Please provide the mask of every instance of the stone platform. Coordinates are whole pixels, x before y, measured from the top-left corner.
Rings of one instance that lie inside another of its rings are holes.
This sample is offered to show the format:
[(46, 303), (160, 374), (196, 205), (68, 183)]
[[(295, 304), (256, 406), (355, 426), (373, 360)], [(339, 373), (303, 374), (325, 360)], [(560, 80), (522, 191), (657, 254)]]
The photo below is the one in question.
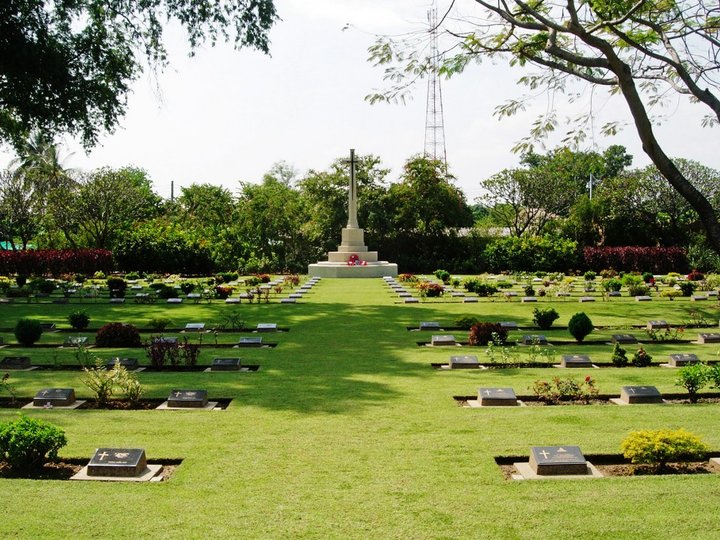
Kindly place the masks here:
[(308, 265), (308, 275), (313, 276), (331, 278), (375, 278), (387, 276), (398, 276), (398, 271), (397, 264), (384, 261), (370, 262), (365, 265), (359, 266), (355, 265), (351, 266), (346, 263), (326, 261)]

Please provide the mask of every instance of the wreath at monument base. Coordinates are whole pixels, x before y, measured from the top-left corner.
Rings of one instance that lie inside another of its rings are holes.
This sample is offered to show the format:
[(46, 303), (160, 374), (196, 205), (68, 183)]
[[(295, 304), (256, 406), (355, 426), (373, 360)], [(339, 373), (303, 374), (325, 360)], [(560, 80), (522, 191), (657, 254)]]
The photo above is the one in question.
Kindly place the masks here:
[(357, 254), (351, 254), (347, 262), (348, 266), (366, 266), (367, 262), (363, 260), (361, 260)]

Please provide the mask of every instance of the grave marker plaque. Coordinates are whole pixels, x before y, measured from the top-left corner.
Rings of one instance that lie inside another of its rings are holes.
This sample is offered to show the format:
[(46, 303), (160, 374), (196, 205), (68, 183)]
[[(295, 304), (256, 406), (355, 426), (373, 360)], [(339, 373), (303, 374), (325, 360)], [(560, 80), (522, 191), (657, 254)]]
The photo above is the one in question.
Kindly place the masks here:
[(670, 360), (669, 365), (673, 367), (682, 367), (691, 364), (699, 363), (699, 357), (695, 354), (688, 354), (670, 354)]
[(166, 302), (166, 303), (171, 304), (180, 304), (184, 301), (183, 300), (182, 298), (168, 298)]
[(465, 369), (478, 368), (479, 364), (478, 357), (474, 355), (465, 355), (461, 356), (450, 356), (449, 367), (451, 369)]
[(69, 336), (64, 342), (64, 346), (78, 346), (86, 344), (88, 339), (86, 336)]
[(539, 300), (535, 297), (523, 297), (521, 300), (521, 302), (526, 303), (533, 303), (538, 301)]
[(208, 405), (207, 390), (173, 390), (170, 394), (167, 400), (168, 407), (187, 408), (202, 408)]
[(106, 365), (107, 370), (113, 369), (117, 365), (121, 366), (128, 370), (134, 370), (139, 368), (139, 362), (137, 358), (125, 358), (115, 357), (109, 359)]
[(481, 387), (478, 391), (478, 399), (481, 406), (518, 406), (517, 398), (512, 388), (489, 388)]
[(588, 355), (563, 355), (561, 361), (561, 366), (565, 368), (586, 368), (593, 367), (591, 359)]
[(720, 334), (716, 333), (701, 333), (698, 337), (698, 342), (703, 344), (712, 343), (720, 343)]
[(624, 402), (630, 404), (662, 403), (663, 402), (661, 394), (655, 386), (622, 386), (620, 399)]
[(501, 327), (510, 330), (516, 330), (519, 328), (517, 323), (513, 321), (501, 321), (499, 323)]
[(669, 324), (664, 320), (651, 320), (647, 322), (646, 330), (650, 330), (665, 329), (669, 328)]
[(594, 297), (584, 296), (579, 299), (580, 304), (581, 303), (594, 302), (597, 300)]
[(612, 343), (625, 344), (634, 344), (638, 342), (636, 338), (629, 334), (617, 334), (612, 336)]
[(645, 302), (650, 301), (653, 299), (649, 296), (645, 295), (635, 296), (635, 300), (639, 302)]
[(464, 303), (478, 303), (478, 298), (476, 297), (466, 297), (462, 299)]
[(275, 323), (258, 323), (256, 329), (259, 332), (273, 332), (277, 331), (277, 324)]
[(412, 297), (408, 297), (403, 299), (404, 301), (404, 303), (419, 303), (419, 299), (417, 298)]
[(241, 358), (225, 358), (221, 357), (219, 358), (214, 358), (211, 365), (211, 371), (239, 371), (241, 366)]
[(587, 462), (578, 446), (542, 446), (540, 447), (531, 447), (530, 461), (529, 461), (531, 469), (538, 475), (581, 475), (588, 474), (588, 467)]
[(619, 291), (610, 291), (608, 294), (609, 297), (621, 297), (621, 292)]
[(39, 391), (35, 396), (33, 400), (33, 405), (37, 407), (51, 406), (55, 407), (70, 406), (75, 403), (76, 399), (74, 389), (70, 388), (46, 388)]
[(695, 295), (691, 296), (691, 301), (696, 301), (694, 302), (701, 301), (705, 301), (709, 299), (708, 295), (700, 294), (699, 295)]
[(199, 332), (204, 331), (205, 327), (205, 323), (187, 323), (185, 327), (185, 331), (188, 332)]
[(115, 477), (132, 477), (141, 476), (147, 469), (147, 462), (144, 449), (98, 448), (87, 467), (87, 476)]
[(439, 322), (431, 321), (423, 321), (425, 322), (420, 322), (419, 326), (419, 330), (424, 331), (428, 331), (439, 330), (441, 329), (440, 324)]
[(155, 343), (172, 344), (177, 344), (178, 342), (178, 338), (176, 337), (168, 337), (162, 336), (164, 337), (157, 337), (153, 339), (154, 344)]
[(527, 345), (532, 345), (536, 344), (541, 345), (549, 345), (546, 336), (542, 335), (523, 335), (522, 340), (522, 344)]
[(26, 356), (11, 356), (5, 357), (0, 361), (0, 369), (17, 370), (25, 369), (29, 369), (31, 366), (31, 358)]
[(251, 337), (243, 337), (239, 338), (238, 346), (243, 347), (258, 347), (262, 346), (263, 337), (257, 336), (253, 336)]
[(431, 338), (431, 346), (452, 346), (456, 345), (455, 337), (452, 335), (433, 335)]

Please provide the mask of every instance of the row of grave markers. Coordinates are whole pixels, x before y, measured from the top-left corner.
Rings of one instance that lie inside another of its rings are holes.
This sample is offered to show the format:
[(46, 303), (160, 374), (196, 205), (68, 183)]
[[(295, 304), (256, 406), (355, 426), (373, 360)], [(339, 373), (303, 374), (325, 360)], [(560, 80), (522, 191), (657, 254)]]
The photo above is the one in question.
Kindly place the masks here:
[[(522, 405), (512, 387), (479, 387), (477, 400), (468, 400), (468, 406), (473, 407), (510, 407)], [(662, 395), (655, 386), (643, 386), (634, 385), (630, 386), (621, 386), (620, 398), (611, 398), (610, 402), (620, 405), (643, 404), (659, 404), (664, 403)]]

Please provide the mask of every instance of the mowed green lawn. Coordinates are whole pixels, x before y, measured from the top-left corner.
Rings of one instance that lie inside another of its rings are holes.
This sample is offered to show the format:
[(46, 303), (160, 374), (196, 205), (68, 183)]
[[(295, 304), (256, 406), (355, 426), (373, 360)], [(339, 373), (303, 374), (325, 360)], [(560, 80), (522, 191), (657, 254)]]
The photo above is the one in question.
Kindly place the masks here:
[[(683, 427), (699, 435), (715, 450), (720, 450), (720, 405), (583, 406), (463, 409), (451, 396), (475, 394), (479, 386), (512, 386), (518, 394), (527, 394), (533, 380), (567, 374), (595, 376), (602, 394), (618, 394), (622, 384), (654, 384), (664, 392), (677, 392), (674, 370), (661, 368), (562, 370), (552, 368), (455, 371), (437, 371), (429, 363), (446, 361), (451, 353), (475, 353), (484, 361), (484, 348), (419, 348), (415, 342), (430, 337), (405, 328), (432, 319), (448, 325), (461, 315), (475, 315), (487, 320), (511, 320), (530, 326), (534, 306), (499, 299), (472, 304), (452, 302), (400, 305), (381, 280), (322, 280), (299, 305), (193, 304), (177, 306), (87, 304), (95, 329), (104, 322), (121, 321), (145, 325), (151, 317), (166, 313), (178, 327), (188, 322), (217, 322), (224, 310), (239, 310), (249, 326), (272, 321), (291, 330), (264, 337), (279, 344), (276, 349), (236, 350), (246, 363), (262, 365), (256, 374), (140, 373), (149, 397), (165, 397), (172, 388), (205, 388), (212, 397), (231, 397), (232, 403), (225, 411), (33, 411), (30, 415), (52, 421), (64, 429), (69, 442), (61, 456), (90, 458), (96, 447), (145, 447), (149, 459), (182, 458), (183, 462), (167, 482), (138, 484), (0, 479), (1, 538), (540, 538), (720, 538), (717, 516), (720, 476), (708, 475), (621, 478), (575, 481), (505, 481), (493, 459), (498, 455), (528, 455), (532, 445), (579, 445), (585, 453), (618, 453), (621, 440), (634, 429)], [(701, 304), (657, 298), (646, 304), (623, 298), (589, 304), (541, 299), (540, 307), (554, 306), (561, 315), (555, 326), (565, 326), (572, 313), (586, 311), (595, 324), (622, 328), (659, 318), (679, 325), (699, 306), (708, 320), (719, 318), (715, 300)], [(46, 370), (11, 374), (11, 382), (23, 397), (47, 386), (73, 386), (80, 398), (90, 397), (79, 372)], [(0, 327), (9, 328), (24, 315), (63, 323), (65, 315), (79, 305), (18, 304), (0, 306)], [(672, 352), (695, 352), (707, 360), (717, 360), (720, 346), (651, 344), (645, 347), (659, 361)], [(68, 349), (5, 349), (0, 355), (28, 353), (36, 363), (75, 363)], [(610, 345), (556, 346), (557, 353), (585, 353), (600, 361), (610, 361)], [(230, 350), (210, 349), (213, 338), (206, 335), (200, 363), (209, 363), (213, 356), (227, 356)], [(39, 344), (63, 341), (63, 334), (45, 334)], [(550, 339), (571, 339), (566, 329), (546, 333)], [(0, 421), (12, 420), (19, 412), (0, 408)], [(240, 335), (220, 337), (230, 344)], [(694, 338), (697, 330), (687, 330), (686, 338)]]

